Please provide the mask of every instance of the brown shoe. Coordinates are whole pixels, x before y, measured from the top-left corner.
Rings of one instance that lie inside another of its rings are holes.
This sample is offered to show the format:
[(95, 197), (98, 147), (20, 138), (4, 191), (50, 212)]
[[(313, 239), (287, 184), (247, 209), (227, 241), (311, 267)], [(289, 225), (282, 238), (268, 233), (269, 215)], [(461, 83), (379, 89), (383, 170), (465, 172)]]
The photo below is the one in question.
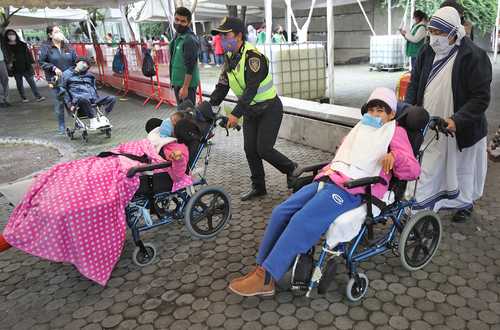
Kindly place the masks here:
[(255, 266), (250, 272), (243, 276), (236, 278), (232, 280), (231, 279), (231, 283), (234, 283), (239, 282), (246, 279), (254, 274), (259, 266)]
[(266, 271), (262, 267), (258, 266), (255, 271), (250, 274), (244, 279), (237, 279), (230, 282), (229, 289), (235, 293), (242, 296), (255, 296), (259, 295), (266, 296), (274, 295), (275, 291), (274, 286), (274, 281), (271, 277), (268, 284), (265, 284), (265, 277)]

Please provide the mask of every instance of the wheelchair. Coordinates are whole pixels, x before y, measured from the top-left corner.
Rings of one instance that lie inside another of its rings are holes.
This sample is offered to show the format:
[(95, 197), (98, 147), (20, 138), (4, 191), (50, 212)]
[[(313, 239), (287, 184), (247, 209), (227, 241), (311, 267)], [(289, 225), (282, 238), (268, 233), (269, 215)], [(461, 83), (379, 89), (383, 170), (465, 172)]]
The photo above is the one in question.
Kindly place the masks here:
[[(369, 280), (365, 274), (358, 271), (358, 264), (374, 256), (390, 252), (399, 257), (404, 268), (410, 271), (416, 271), (426, 266), (437, 252), (442, 236), (442, 225), (439, 217), (434, 211), (424, 211), (412, 212), (412, 208), (416, 202), (414, 197), (418, 183), (416, 180), (412, 198), (405, 198), (407, 182), (393, 177), (389, 184), (383, 178), (377, 176), (352, 180), (345, 183), (346, 188), (366, 187), (363, 197), (364, 205), (343, 214), (332, 223), (326, 233), (319, 255), (315, 260), (314, 246), (308, 253), (297, 256), (293, 265), (291, 281), (292, 289), (305, 290), (308, 298), (315, 287), (320, 295), (326, 293), (336, 274), (336, 260), (343, 256), (349, 277), (345, 291), (347, 299), (353, 302), (361, 300), (368, 292)], [(424, 108), (411, 107), (396, 119), (401, 126), (406, 129), (416, 157), (421, 165), (426, 148), (443, 134), (448, 135), (453, 133), (446, 130), (447, 124), (442, 118), (430, 117)], [(329, 163), (323, 163), (302, 168), (302, 174), (311, 172), (312, 175), (297, 178), (294, 184), (294, 191), (311, 182), (318, 172)], [(382, 200), (372, 196), (371, 186), (379, 183), (388, 184), (390, 188)], [(386, 233), (374, 239), (374, 227), (390, 223)], [(436, 133), (421, 150), (426, 133), (431, 130)], [(412, 115), (419, 111), (425, 111), (424, 120), (413, 120)]]
[[(199, 160), (204, 157), (204, 169), (194, 181), (192, 186), (174, 192), (166, 191), (171, 189), (165, 186), (165, 181), (169, 178), (167, 173), (152, 173), (153, 170), (166, 168), (170, 166), (170, 161), (147, 166), (139, 166), (130, 169), (126, 176), (131, 177), (138, 173), (142, 173), (140, 177), (141, 183), (140, 188), (126, 208), (127, 223), (132, 233), (133, 240), (136, 246), (132, 256), (133, 262), (140, 266), (146, 266), (153, 262), (157, 253), (156, 247), (151, 243), (145, 243), (141, 240), (140, 233), (161, 226), (179, 222), (183, 222), (192, 237), (205, 240), (215, 237), (229, 222), (232, 216), (230, 199), (227, 193), (221, 188), (207, 185), (206, 174), (212, 146), (210, 139), (214, 136), (214, 132), (217, 125), (222, 126), (227, 121), (226, 117), (219, 116), (220, 108), (213, 112), (211, 106), (209, 111), (204, 115), (199, 111), (196, 121), (202, 132), (202, 138), (193, 145), (188, 146), (190, 153), (190, 159), (187, 170), (192, 174)], [(191, 157), (191, 150), (195, 151)]]
[[(80, 112), (78, 106), (73, 107), (65, 102), (65, 96), (66, 92), (71, 98), (71, 95), (61, 85), (61, 80), (57, 76), (49, 81), (49, 88), (57, 90), (57, 99), (63, 102), (65, 110), (72, 119), (73, 117), (73, 128), (67, 127), (66, 130), (66, 134), (71, 140), (75, 140), (75, 134), (77, 131), (81, 131), (81, 138), (86, 144), (89, 140), (89, 136), (88, 132), (91, 130), (88, 117)], [(112, 126), (108, 119), (104, 114), (104, 112), (99, 104), (94, 103), (90, 106), (96, 110), (96, 118), (105, 122), (106, 124), (101, 126), (97, 130), (104, 134), (107, 138), (111, 138)]]

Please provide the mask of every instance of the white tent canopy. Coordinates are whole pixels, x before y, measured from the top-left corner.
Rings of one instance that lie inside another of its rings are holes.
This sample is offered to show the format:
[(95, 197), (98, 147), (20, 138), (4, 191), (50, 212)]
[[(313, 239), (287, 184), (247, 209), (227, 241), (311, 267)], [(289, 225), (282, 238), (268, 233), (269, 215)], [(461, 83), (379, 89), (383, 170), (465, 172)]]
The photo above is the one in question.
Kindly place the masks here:
[(24, 8), (11, 17), (10, 21), (9, 28), (23, 28), (45, 26), (52, 23), (59, 23), (77, 21), (85, 21), (88, 16), (87, 10), (77, 9), (59, 9), (61, 8), (53, 9), (48, 8), (42, 9), (32, 10)]
[(1, 2), (19, 8), (65, 8), (69, 7), (74, 8), (101, 8), (118, 7), (119, 5), (136, 2), (136, 0), (11, 0), (5, 1), (0, 1)]

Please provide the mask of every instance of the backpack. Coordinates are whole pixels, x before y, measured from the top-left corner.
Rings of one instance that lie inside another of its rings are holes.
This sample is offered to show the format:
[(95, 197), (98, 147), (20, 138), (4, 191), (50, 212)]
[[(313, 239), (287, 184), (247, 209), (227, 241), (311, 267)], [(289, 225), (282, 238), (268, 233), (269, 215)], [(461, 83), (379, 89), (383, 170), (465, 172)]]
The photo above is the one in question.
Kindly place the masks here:
[(113, 58), (112, 67), (112, 71), (115, 73), (119, 74), (123, 74), (124, 72), (125, 66), (123, 60), (123, 53), (121, 49), (119, 47), (116, 53)]
[(142, 72), (145, 77), (149, 77), (150, 78), (156, 75), (155, 64), (149, 50), (147, 50), (144, 54), (143, 62), (142, 67)]

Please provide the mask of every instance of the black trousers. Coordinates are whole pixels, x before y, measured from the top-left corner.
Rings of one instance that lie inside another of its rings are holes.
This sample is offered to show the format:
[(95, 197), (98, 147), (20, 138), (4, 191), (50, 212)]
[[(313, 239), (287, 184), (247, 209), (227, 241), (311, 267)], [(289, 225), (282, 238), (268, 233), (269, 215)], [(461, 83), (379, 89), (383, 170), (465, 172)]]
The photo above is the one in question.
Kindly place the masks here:
[[(192, 87), (188, 88), (188, 96), (185, 98), (190, 99), (194, 106), (196, 103), (196, 88)], [(180, 104), (183, 100), (182, 101), (179, 97), (179, 92), (181, 88), (182, 87), (177, 86), (173, 86), (174, 90), (174, 93), (176, 98), (177, 104)]]
[(274, 147), (281, 124), (283, 115), (283, 105), (277, 96), (273, 101), (269, 102), (262, 108), (254, 107), (250, 110), (250, 114), (245, 116), (243, 124), (244, 148), (251, 174), (252, 185), (257, 188), (265, 188), (265, 176), (263, 160), (268, 162), (282, 173), (287, 174), (291, 173), (294, 169), (294, 163), (284, 155), (277, 151)]

